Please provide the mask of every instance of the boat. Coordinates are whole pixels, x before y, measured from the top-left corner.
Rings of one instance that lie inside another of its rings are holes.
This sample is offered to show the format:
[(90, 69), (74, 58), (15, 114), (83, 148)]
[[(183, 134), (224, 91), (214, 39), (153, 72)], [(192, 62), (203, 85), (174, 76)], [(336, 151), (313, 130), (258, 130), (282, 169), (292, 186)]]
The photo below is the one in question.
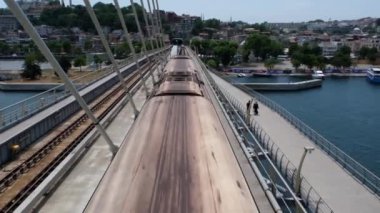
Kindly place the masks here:
[(380, 83), (380, 68), (370, 68), (367, 72), (367, 79), (372, 83)]
[(249, 77), (248, 74), (244, 73), (240, 73), (236, 76), (239, 77)]
[(322, 72), (324, 71), (318, 70), (316, 71), (314, 71), (312, 75), (313, 78), (316, 79), (324, 79), (325, 77), (324, 73)]
[(258, 77), (270, 77), (273, 75), (271, 74), (267, 71), (263, 70), (264, 71), (255, 71), (253, 74), (253, 76)]

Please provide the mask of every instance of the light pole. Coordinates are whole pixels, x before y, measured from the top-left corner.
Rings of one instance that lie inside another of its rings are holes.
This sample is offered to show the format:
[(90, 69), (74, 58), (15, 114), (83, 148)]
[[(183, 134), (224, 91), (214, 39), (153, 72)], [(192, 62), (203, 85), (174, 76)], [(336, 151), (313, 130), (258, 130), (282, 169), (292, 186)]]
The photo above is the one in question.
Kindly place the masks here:
[(301, 158), (297, 171), (296, 176), (295, 187), (295, 191), (296, 195), (298, 195), (300, 194), (301, 182), (301, 171), (305, 158), (308, 152), (309, 153), (310, 153), (316, 148), (312, 147), (304, 147), (304, 152)]

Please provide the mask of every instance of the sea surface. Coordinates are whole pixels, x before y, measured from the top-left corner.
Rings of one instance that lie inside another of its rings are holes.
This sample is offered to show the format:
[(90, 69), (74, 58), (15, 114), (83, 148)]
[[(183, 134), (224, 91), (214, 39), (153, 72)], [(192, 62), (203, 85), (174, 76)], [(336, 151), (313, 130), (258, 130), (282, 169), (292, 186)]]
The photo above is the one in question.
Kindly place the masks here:
[[(24, 60), (17, 60), (13, 59), (9, 60), (5, 60), (1, 59), (0, 62), (0, 71), (5, 70), (5, 71), (14, 70), (22, 70), (23, 68)], [(41, 69), (50, 69), (52, 68), (49, 63), (40, 63)]]
[[(285, 92), (261, 92), (266, 96), (281, 105), (304, 122), (322, 135), (353, 158), (378, 176), (380, 176), (380, 85), (375, 85), (370, 83), (363, 77), (349, 78), (328, 78), (323, 82), (323, 86), (319, 88), (301, 91)], [(264, 78), (237, 78), (233, 77), (231, 81), (238, 82), (280, 82), (299, 81), (299, 78), (278, 77)]]
[(31, 97), (40, 93), (42, 92), (40, 91), (1, 91), (0, 89), (0, 109), (2, 109), (6, 107), (16, 103), (23, 100)]

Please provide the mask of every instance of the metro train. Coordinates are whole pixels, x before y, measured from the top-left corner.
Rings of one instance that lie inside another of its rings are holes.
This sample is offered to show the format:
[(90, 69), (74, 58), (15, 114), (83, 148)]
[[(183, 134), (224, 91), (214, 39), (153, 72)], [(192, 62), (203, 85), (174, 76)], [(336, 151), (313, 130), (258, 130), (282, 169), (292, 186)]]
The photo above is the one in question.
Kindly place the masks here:
[(147, 101), (129, 132), (86, 207), (85, 212), (134, 212), (138, 213), (153, 212), (169, 213), (204, 212), (258, 212), (255, 202), (250, 191), (214, 108), (209, 99), (196, 64), (190, 57), (181, 55), (171, 58), (165, 67), (163, 77), (152, 98)]

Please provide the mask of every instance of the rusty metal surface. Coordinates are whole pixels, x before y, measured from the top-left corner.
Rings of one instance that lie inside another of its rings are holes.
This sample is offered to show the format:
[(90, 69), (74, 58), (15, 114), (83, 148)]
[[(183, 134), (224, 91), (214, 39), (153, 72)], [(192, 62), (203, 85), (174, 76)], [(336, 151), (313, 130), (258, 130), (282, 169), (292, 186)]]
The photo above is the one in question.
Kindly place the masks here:
[(134, 126), (128, 134), (113, 162), (105, 175), (87, 207), (85, 212), (160, 212), (164, 213), (207, 212), (257, 212), (257, 209), (235, 157), (226, 138), (224, 131), (211, 104), (204, 97), (188, 96), (158, 96), (148, 102), (141, 113)]
[(175, 94), (189, 94), (202, 96), (202, 93), (198, 84), (192, 81), (167, 81), (163, 83), (162, 83), (159, 88), (156, 94), (156, 95)]
[(195, 71), (195, 66), (194, 61), (187, 57), (181, 56), (182, 57), (177, 57), (170, 60), (168, 62), (165, 68), (165, 72), (168, 73), (172, 72), (185, 71)]

